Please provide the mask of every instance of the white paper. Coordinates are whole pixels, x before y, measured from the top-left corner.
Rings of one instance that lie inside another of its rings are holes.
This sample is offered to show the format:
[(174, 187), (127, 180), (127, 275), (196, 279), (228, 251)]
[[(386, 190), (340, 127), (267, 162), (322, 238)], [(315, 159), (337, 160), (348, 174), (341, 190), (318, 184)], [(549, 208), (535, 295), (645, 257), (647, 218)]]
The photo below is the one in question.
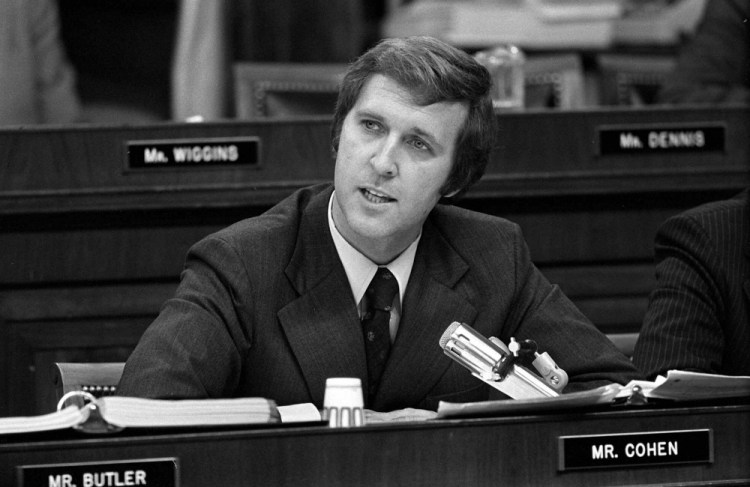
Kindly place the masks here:
[(311, 403), (302, 403), (300, 404), (296, 404), (284, 406), (279, 406), (278, 409), (282, 423), (305, 422), (321, 421), (321, 415), (319, 410)]

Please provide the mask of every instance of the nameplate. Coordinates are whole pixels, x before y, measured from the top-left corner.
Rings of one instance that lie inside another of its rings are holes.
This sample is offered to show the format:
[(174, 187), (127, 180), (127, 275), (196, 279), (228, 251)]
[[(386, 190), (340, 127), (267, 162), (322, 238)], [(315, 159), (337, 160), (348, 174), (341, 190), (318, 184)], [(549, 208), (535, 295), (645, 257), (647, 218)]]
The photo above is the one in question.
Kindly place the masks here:
[(178, 462), (176, 458), (159, 458), (127, 461), (56, 464), (21, 466), (17, 467), (17, 487), (134, 487), (139, 486), (152, 487), (156, 486), (177, 487), (179, 482)]
[(126, 143), (126, 157), (127, 169), (173, 169), (219, 167), (230, 166), (257, 167), (260, 162), (260, 139), (256, 137), (234, 137), (230, 138), (190, 139), (148, 141), (130, 141)]
[(644, 127), (640, 126), (606, 127), (598, 128), (599, 136), (599, 155), (659, 153), (682, 152), (713, 152), (725, 150), (725, 126), (720, 124), (705, 124), (701, 125), (689, 124), (691, 125), (657, 126)]
[(559, 438), (559, 459), (558, 470), (563, 471), (567, 470), (675, 464), (713, 463), (713, 435), (710, 429), (687, 430), (599, 435), (565, 436)]

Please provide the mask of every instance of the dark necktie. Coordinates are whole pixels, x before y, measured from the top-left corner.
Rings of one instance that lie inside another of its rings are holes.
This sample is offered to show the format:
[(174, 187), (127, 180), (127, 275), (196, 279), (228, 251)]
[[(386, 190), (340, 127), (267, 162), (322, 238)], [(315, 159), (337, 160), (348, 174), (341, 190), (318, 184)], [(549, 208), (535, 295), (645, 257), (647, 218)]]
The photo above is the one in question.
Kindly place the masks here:
[(362, 318), (362, 324), (365, 341), (368, 375), (367, 403), (371, 404), (379, 385), (380, 378), (387, 360), (390, 348), (390, 336), (389, 329), (390, 313), (396, 293), (398, 293), (398, 282), (388, 269), (384, 267), (379, 267), (366, 292), (367, 309)]

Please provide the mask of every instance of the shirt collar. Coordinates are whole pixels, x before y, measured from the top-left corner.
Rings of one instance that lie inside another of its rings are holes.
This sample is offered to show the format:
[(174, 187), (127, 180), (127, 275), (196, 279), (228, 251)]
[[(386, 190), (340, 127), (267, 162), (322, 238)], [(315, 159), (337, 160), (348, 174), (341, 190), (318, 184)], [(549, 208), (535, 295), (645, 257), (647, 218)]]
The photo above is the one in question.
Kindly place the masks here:
[[(378, 266), (346, 241), (335, 226), (332, 215), (332, 204), (335, 192), (329, 198), (328, 211), (328, 223), (335, 246), (344, 268), (356, 303), (360, 303), (370, 282), (376, 273)], [(416, 239), (397, 257), (385, 266), (396, 278), (399, 285), (399, 302), (402, 303), (408, 281), (412, 270), (417, 247), (421, 236), (421, 231)]]

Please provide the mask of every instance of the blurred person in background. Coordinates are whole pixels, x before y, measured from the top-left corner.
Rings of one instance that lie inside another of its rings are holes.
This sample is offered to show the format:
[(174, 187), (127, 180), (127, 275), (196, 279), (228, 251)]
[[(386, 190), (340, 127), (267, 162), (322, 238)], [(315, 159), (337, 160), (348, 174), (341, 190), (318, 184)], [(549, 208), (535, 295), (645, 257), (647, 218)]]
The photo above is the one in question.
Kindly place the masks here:
[(660, 103), (730, 104), (735, 103), (745, 104), (750, 103), (750, 0), (708, 0), (701, 20), (694, 35), (681, 51), (675, 68), (666, 81), (658, 97)]
[(61, 40), (57, 5), (54, 0), (1, 0), (0, 5), (0, 125), (14, 125), (52, 123), (68, 123), (78, 121), (81, 116), (81, 108), (76, 88), (76, 74), (68, 60)]

